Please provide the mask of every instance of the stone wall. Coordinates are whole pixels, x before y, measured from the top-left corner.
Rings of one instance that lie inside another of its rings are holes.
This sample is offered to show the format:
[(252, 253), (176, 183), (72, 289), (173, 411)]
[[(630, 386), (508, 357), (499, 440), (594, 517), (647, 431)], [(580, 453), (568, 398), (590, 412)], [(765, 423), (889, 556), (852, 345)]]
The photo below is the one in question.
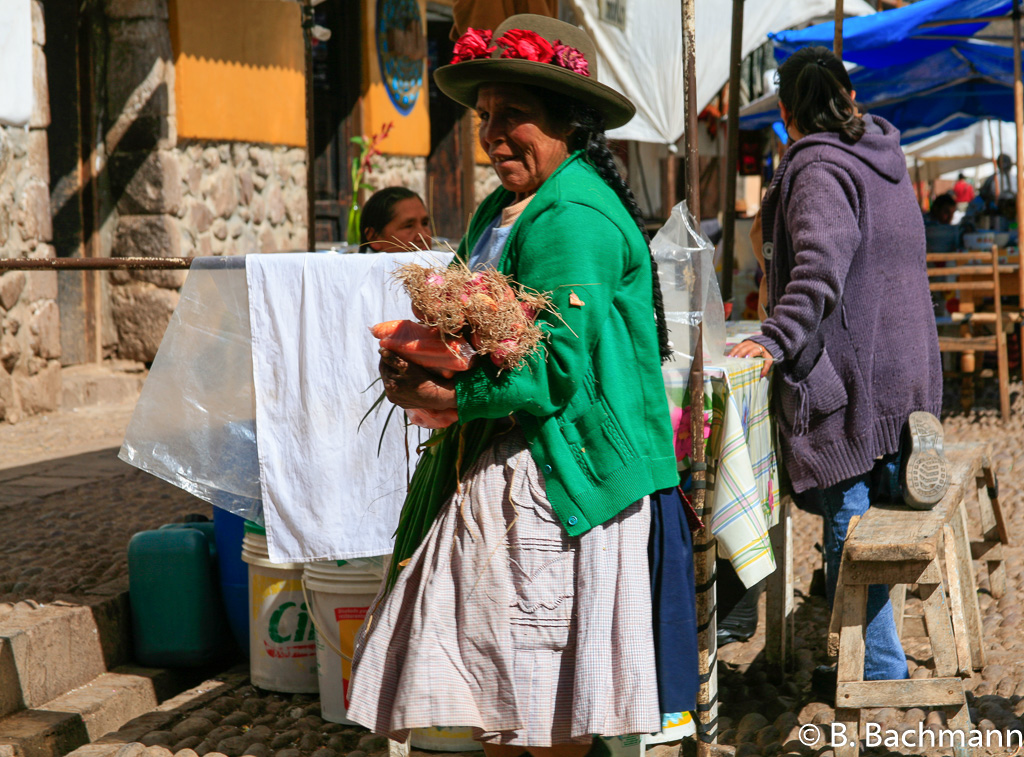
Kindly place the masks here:
[[(173, 67), (166, 0), (105, 0), (106, 32), (105, 132), (109, 183), (107, 217), (102, 243), (113, 257), (162, 257), (231, 255), (306, 248), (305, 150), (289, 147), (179, 140), (177, 134)], [(109, 276), (109, 310), (116, 330), (105, 350), (111, 356), (145, 362), (152, 361), (177, 302), (186, 271), (116, 271)]]
[(187, 144), (179, 143), (176, 155), (179, 165), (182, 201), (178, 213), (182, 254), (188, 256), (233, 255), (305, 249), (307, 245), (306, 166), (305, 149), (240, 143), (220, 144), (194, 142)]
[[(55, 410), (60, 401), (60, 331), (56, 271), (11, 271), (0, 276), (0, 419), (15, 423), (25, 416)], [(32, 0), (34, 108), (28, 129), (0, 127), (0, 258), (50, 258), (54, 256), (49, 193), (49, 169), (47, 133), (50, 117), (44, 53), (45, 33), (40, 0)]]
[(410, 189), (415, 192), (426, 201), (427, 197), (426, 184), (426, 158), (415, 156), (381, 155), (372, 158), (372, 168), (366, 177), (367, 183), (373, 188), (371, 193), (383, 188), (394, 186), (402, 186)]
[(475, 203), (477, 206), (492, 192), (501, 184), (492, 166), (488, 165), (477, 165), (475, 169), (474, 183), (475, 197)]

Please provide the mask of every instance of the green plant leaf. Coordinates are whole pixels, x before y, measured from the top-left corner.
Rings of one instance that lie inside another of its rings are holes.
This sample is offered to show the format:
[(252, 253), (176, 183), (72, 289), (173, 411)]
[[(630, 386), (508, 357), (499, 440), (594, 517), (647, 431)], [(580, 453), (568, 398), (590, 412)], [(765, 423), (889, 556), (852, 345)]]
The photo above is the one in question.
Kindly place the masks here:
[(375, 400), (361, 420), (357, 427), (357, 433), (361, 428), (366, 419), (381, 405), (386, 398), (386, 394), (382, 391), (379, 397)]
[(350, 138), (350, 142), (362, 146), (366, 144), (365, 138), (361, 136), (354, 136)]
[(377, 452), (378, 457), (379, 457), (382, 447), (385, 434), (390, 421), (398, 406), (397, 405), (393, 405), (387, 416), (384, 423), (378, 443)]

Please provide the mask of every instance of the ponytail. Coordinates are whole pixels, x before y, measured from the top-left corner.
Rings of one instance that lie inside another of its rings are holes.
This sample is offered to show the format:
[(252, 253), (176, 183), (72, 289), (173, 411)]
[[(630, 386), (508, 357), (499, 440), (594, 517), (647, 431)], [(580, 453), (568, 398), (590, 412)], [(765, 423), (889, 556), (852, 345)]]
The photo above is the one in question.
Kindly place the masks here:
[(852, 98), (852, 83), (841, 61), (825, 47), (807, 47), (797, 51), (780, 66), (777, 73), (780, 100), (786, 108), (795, 127), (804, 135), (825, 132), (837, 133), (848, 144), (856, 143), (864, 133), (865, 125)]
[[(604, 181), (615, 193), (636, 224), (649, 249), (651, 240), (642, 213), (630, 188), (617, 169), (613, 155), (607, 144), (604, 116), (594, 108), (544, 89), (530, 88), (542, 100), (551, 115), (575, 129), (569, 145), (571, 150), (584, 149), (588, 159)], [(669, 343), (668, 330), (664, 314), (664, 307), (657, 262), (651, 253), (649, 257), (652, 276), (652, 293), (660, 357), (664, 362), (672, 358), (674, 353)]]

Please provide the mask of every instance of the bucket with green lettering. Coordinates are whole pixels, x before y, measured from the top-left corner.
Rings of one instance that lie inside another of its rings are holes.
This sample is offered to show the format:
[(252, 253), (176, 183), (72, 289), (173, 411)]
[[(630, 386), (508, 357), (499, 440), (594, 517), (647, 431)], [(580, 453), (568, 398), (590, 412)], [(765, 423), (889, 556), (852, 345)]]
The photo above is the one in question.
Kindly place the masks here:
[(316, 666), (316, 636), (315, 629), (303, 596), (302, 579), (303, 565), (296, 563), (274, 563), (269, 560), (265, 530), (256, 524), (246, 521), (242, 547), (242, 560), (249, 565), (249, 610), (250, 674), (253, 685), (267, 690), (285, 693), (315, 693), (319, 690)]
[(436, 727), (412, 729), (410, 735), (410, 745), (415, 748), (443, 752), (455, 752), (478, 751), (482, 749), (481, 743), (472, 738), (472, 729), (468, 727), (452, 727), (436, 726)]
[(336, 723), (355, 724), (346, 717), (349, 700), (349, 682), (351, 674), (351, 663), (356, 635), (377, 595), (385, 573), (385, 561), (382, 557), (310, 563), (305, 565), (303, 581), (306, 592), (306, 602), (317, 630), (317, 668), (319, 680), (322, 719)]

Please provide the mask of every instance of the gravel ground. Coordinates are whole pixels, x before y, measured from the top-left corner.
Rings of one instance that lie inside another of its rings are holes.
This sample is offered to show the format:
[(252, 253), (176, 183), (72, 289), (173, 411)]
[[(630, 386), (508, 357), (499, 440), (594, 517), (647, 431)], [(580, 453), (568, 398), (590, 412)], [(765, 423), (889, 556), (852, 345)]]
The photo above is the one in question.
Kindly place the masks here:
[[(175, 520), (190, 512), (209, 512), (208, 506), (167, 484), (139, 472), (131, 472), (120, 478), (37, 499), (27, 507), (0, 509), (0, 529), (6, 535), (0, 550), (0, 601), (67, 599), (88, 600), (91, 592), (126, 586), (125, 547), (132, 532)], [(816, 699), (810, 689), (811, 670), (827, 661), (824, 648), (828, 612), (824, 598), (810, 594), (811, 576), (820, 563), (821, 524), (818, 518), (796, 510), (794, 524), (796, 588), (797, 592), (795, 666), (783, 684), (769, 682), (763, 659), (763, 626), (749, 642), (728, 645), (720, 651), (720, 745), (714, 753), (741, 756), (832, 755), (831, 749), (803, 747), (796, 738), (800, 724), (814, 723), (826, 726), (835, 718), (832, 707)], [(316, 696), (276, 694), (245, 685), (182, 714), (177, 721), (140, 738), (150, 757), (220, 757), (365, 757), (386, 752), (386, 741), (361, 729), (322, 721)], [(1024, 729), (1024, 616), (1020, 607), (1024, 591), (1024, 544), (1016, 543), (1006, 552), (1007, 592), (999, 601), (989, 595), (986, 572), (980, 569), (979, 596), (988, 651), (988, 667), (967, 682), (971, 720), (980, 731)], [(1024, 481), (1024, 401), (1016, 384), (1014, 418), (1004, 426), (992, 409), (943, 419), (949, 441), (982, 441), (991, 444), (1001, 485), (1001, 500), (1012, 535), (1024, 533), (1024, 510), (1019, 504)], [(904, 710), (888, 708), (869, 712), (864, 720), (895, 730), (942, 727), (944, 714), (919, 708)], [(930, 651), (927, 639), (906, 639), (912, 677), (930, 676)], [(878, 748), (863, 751), (871, 757), (894, 754), (939, 757), (950, 750)], [(1011, 755), (1014, 749), (976, 749), (977, 755)], [(918, 600), (910, 596), (907, 611), (913, 613)], [(992, 408), (991, 395), (980, 399)], [(691, 742), (682, 751), (692, 753)]]

